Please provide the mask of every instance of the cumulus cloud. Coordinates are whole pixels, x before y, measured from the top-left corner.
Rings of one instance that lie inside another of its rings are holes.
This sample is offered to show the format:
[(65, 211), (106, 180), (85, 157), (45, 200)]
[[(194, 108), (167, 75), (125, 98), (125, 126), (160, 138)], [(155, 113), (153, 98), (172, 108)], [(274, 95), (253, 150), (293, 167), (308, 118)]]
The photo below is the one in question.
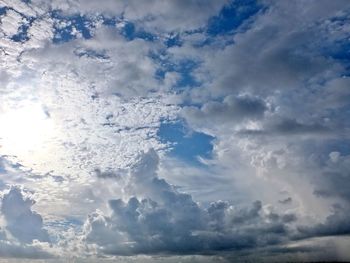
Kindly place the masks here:
[[(320, 53), (312, 46), (321, 43), (315, 43), (315, 23), (336, 15), (340, 11), (344, 9), (346, 4), (344, 1), (330, 6), (320, 5), (314, 0), (307, 3), (298, 2), (288, 3), (274, 3), (268, 6), (266, 11), (258, 16), (251, 27), (247, 30), (234, 36), (234, 43), (214, 53), (208, 53), (204, 63), (204, 69), (198, 70), (199, 74), (208, 74), (213, 77), (210, 86), (210, 92), (225, 94), (242, 90), (251, 90), (262, 95), (271, 90), (286, 90), (298, 87), (304, 81), (316, 78), (327, 77), (332, 71), (339, 69), (337, 64)], [(287, 21), (285, 15), (291, 16)], [(199, 78), (208, 79), (205, 75)], [(306, 10), (301, 15), (300, 10)]]
[(109, 200), (110, 216), (98, 211), (90, 215), (84, 226), (85, 242), (97, 245), (98, 252), (113, 255), (156, 254), (210, 254), (224, 250), (238, 250), (279, 243), (287, 239), (289, 229), (288, 224), (295, 220), (295, 216), (291, 214), (279, 215), (271, 212), (264, 212), (260, 201), (254, 202), (251, 208), (236, 208), (226, 202), (220, 201), (213, 202), (206, 208), (195, 202), (190, 195), (179, 192), (176, 188), (157, 176), (157, 172), (159, 159), (155, 151), (151, 150), (139, 156), (138, 162), (133, 165), (128, 174), (129, 178), (127, 185), (128, 194), (133, 196), (125, 200), (119, 199)]
[(43, 227), (43, 221), (41, 216), (30, 209), (34, 205), (34, 201), (30, 199), (24, 198), (20, 188), (12, 187), (9, 192), (4, 195), (2, 199), (1, 210), (2, 214), (6, 221), (6, 228), (15, 238), (21, 242), (26, 243), (30, 243), (34, 240), (38, 240), (44, 242), (49, 242), (49, 237), (47, 231)]
[[(334, 42), (343, 43), (348, 36), (344, 23), (339, 21), (347, 20), (347, 16), (341, 11), (349, 9), (348, 3), (341, 1), (337, 1), (332, 4), (319, 5), (317, 1), (285, 3), (273, 3), (266, 1), (266, 9), (262, 12), (258, 13), (250, 26), (232, 36), (232, 42), (219, 49), (214, 41), (213, 49), (207, 48), (200, 49), (194, 48), (195, 44), (173, 49), (174, 56), (181, 56), (181, 50), (188, 50), (185, 56), (189, 54), (199, 62), (199, 66), (193, 72), (196, 80), (203, 83), (199, 89), (194, 89), (190, 92), (193, 103), (201, 102), (202, 111), (209, 111), (209, 105), (218, 107), (218, 103), (223, 96), (228, 97), (236, 96), (241, 93), (252, 93), (259, 99), (268, 102), (273, 116), (267, 116), (265, 126), (274, 126), (266, 128), (281, 133), (299, 134), (304, 133), (318, 135), (326, 133), (331, 130), (335, 136), (346, 134), (348, 123), (342, 116), (341, 107), (345, 107), (344, 100), (346, 96), (346, 64), (342, 58), (341, 47), (334, 51)], [(188, 115), (197, 113), (196, 117), (201, 117), (195, 109), (190, 108), (190, 114), (185, 114), (192, 123), (196, 124), (197, 120)], [(337, 117), (329, 113), (333, 110), (337, 110)], [(208, 103), (208, 98), (215, 98), (215, 102)], [(230, 124), (220, 131), (226, 133)], [(231, 120), (236, 120), (235, 116), (231, 115)], [(264, 122), (253, 129), (261, 127)], [(292, 17), (286, 20), (285, 15)], [(275, 121), (277, 115), (280, 121)], [(212, 126), (205, 129), (210, 130)]]
[[(292, 192), (291, 203), (272, 193), (270, 198), (279, 204), (297, 207), (299, 203), (318, 214), (326, 221), (327, 216), (334, 214), (329, 210), (333, 202), (348, 203), (346, 184), (347, 176), (331, 164), (324, 165), (329, 153), (339, 148), (342, 143), (348, 144), (347, 134), (349, 129), (349, 122), (343, 111), (349, 106), (345, 101), (347, 97), (347, 59), (342, 48), (348, 37), (347, 21), (349, 4), (341, 0), (331, 3), (311, 1), (307, 3), (299, 2), (288, 3), (282, 2), (277, 3), (265, 1), (266, 9), (256, 14), (252, 23), (233, 34), (231, 43), (219, 48), (216, 42), (211, 43), (215, 48), (215, 52), (207, 47), (200, 50), (190, 44), (182, 49), (177, 47), (173, 49), (173, 54), (180, 56), (189, 53), (200, 62), (194, 72), (195, 78), (203, 83), (201, 87), (193, 89), (190, 96), (195, 106), (186, 107), (185, 116), (190, 126), (207, 132), (216, 137), (214, 148), (216, 159), (213, 163), (219, 163), (233, 171), (243, 162), (252, 164), (256, 172), (251, 173), (250, 167), (244, 167), (245, 177), (233, 172), (227, 174), (237, 180), (249, 182), (256, 176), (262, 175), (270, 181), (271, 188), (275, 184)], [(236, 116), (228, 110), (225, 104), (220, 102), (222, 98), (233, 97), (243, 93), (254, 94), (255, 98), (269, 106), (258, 115), (247, 116), (243, 112)], [(340, 154), (333, 153), (331, 159), (334, 164), (340, 161)], [(244, 118), (252, 121), (238, 124)], [(234, 131), (232, 122), (237, 125)], [(338, 190), (331, 185), (339, 186)], [(214, 101), (208, 103), (208, 98)], [(203, 116), (208, 116), (203, 122)], [(340, 210), (346, 210), (344, 205)], [(219, 112), (212, 115), (208, 113)]]
[(35, 202), (31, 199), (25, 197), (21, 189), (15, 186), (14, 185), (11, 189), (3, 194), (1, 202), (1, 211), (0, 215), (4, 218), (4, 222), (0, 229), (0, 257), (32, 258), (51, 258), (54, 256), (49, 252), (47, 250), (47, 245), (50, 241), (49, 235), (47, 231), (43, 226), (43, 220), (40, 214), (36, 213), (31, 209)]

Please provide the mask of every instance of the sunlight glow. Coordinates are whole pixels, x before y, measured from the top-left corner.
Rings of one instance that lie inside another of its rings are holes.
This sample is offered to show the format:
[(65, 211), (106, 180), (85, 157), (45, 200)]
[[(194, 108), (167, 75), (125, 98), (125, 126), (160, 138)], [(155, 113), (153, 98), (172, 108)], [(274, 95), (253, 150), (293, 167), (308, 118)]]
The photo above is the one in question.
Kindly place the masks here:
[(43, 147), (48, 140), (53, 136), (54, 128), (54, 123), (39, 104), (28, 103), (15, 109), (11, 109), (0, 114), (0, 139), (1, 151), (7, 154), (19, 155), (32, 153)]

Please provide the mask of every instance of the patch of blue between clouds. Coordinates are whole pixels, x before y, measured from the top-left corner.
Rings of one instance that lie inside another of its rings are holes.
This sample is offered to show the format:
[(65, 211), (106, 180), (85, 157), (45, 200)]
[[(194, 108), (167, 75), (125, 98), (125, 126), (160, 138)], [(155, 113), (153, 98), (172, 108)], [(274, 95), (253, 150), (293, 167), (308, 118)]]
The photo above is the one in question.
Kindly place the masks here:
[(248, 19), (259, 12), (259, 11), (264, 7), (255, 0), (237, 0), (227, 5), (220, 11), (219, 15), (214, 17), (210, 19), (208, 25), (207, 32), (210, 36), (214, 36), (226, 34), (231, 32), (239, 27)]
[[(36, 20), (32, 17), (29, 17), (22, 14), (23, 13), (17, 13), (19, 14), (27, 20), (28, 21), (24, 24), (20, 25), (18, 29), (16, 34), (14, 34), (11, 38), (12, 41), (17, 42), (24, 42), (28, 40), (29, 40), (28, 34), (28, 30), (31, 26), (34, 20)], [(5, 15), (7, 11), (10, 8), (6, 7), (1, 7), (0, 10), (0, 16)]]
[(176, 46), (182, 46), (182, 41), (179, 34), (171, 34), (165, 39), (164, 43), (167, 47), (168, 48)]
[(201, 84), (193, 75), (193, 71), (199, 66), (199, 62), (189, 59), (185, 59), (180, 61), (176, 63), (172, 63), (168, 58), (162, 58), (164, 54), (160, 53), (161, 54), (157, 54), (153, 53), (155, 54), (150, 54), (150, 56), (154, 61), (160, 65), (156, 72), (155, 77), (158, 79), (164, 79), (167, 72), (174, 72), (178, 73), (180, 77), (178, 81), (172, 86), (173, 91), (179, 92), (200, 86)]
[(154, 41), (156, 38), (156, 36), (152, 34), (141, 29), (136, 28), (134, 24), (130, 22), (125, 22), (125, 24), (123, 28), (122, 29), (121, 34), (128, 40), (133, 40), (137, 38), (142, 39), (146, 41)]
[(27, 22), (29, 23), (21, 25), (18, 29), (18, 30), (17, 34), (16, 34), (11, 37), (11, 40), (17, 42), (25, 42), (29, 40), (28, 31), (32, 24), (35, 19), (33, 18), (27, 17), (25, 18), (29, 21)]
[[(233, 2), (232, 2), (224, 7), (217, 16), (211, 18), (209, 21), (206, 29), (199, 29), (192, 32), (186, 32), (186, 34), (199, 33), (206, 33), (207, 37), (202, 43), (197, 44), (197, 48), (210, 44), (214, 38), (232, 33), (246, 22), (250, 18), (255, 15), (260, 11), (263, 10), (263, 6), (255, 0), (238, 0)], [(169, 63), (166, 61), (158, 61), (162, 66), (157, 70), (156, 77), (160, 79), (164, 78), (166, 72), (175, 72), (179, 73), (180, 77), (176, 84), (172, 87), (174, 91), (179, 92), (201, 86), (201, 83), (193, 77), (193, 72), (198, 66), (198, 62), (189, 59), (187, 60), (183, 60), (176, 64)], [(181, 35), (177, 34), (171, 34), (164, 42), (165, 46), (169, 48), (182, 45)], [(229, 42), (224, 44), (224, 46), (233, 43)], [(155, 55), (152, 59), (159, 59)]]
[(198, 67), (198, 63), (192, 60), (183, 60), (176, 66), (175, 71), (179, 73), (180, 73), (181, 76), (179, 80), (175, 85), (174, 88), (178, 90), (181, 90), (181, 88), (195, 87), (200, 86), (201, 83), (196, 80), (192, 74), (194, 70)]
[[(344, 67), (347, 72), (342, 76), (350, 76), (349, 72), (350, 70), (350, 45), (349, 40), (350, 34), (346, 34), (346, 35), (342, 37), (335, 40), (331, 38), (329, 39), (325, 39), (319, 49), (323, 55), (339, 61)], [(348, 16), (344, 15), (345, 16), (339, 16), (330, 18), (328, 22), (331, 25), (336, 28), (342, 28), (350, 23), (350, 19)]]
[(344, 75), (345, 76), (349, 76), (350, 66), (350, 44), (348, 40), (344, 39), (345, 40), (338, 41), (332, 44), (332, 46), (327, 47), (325, 51), (326, 55), (330, 56), (332, 58), (341, 62), (345, 68), (346, 72), (347, 71)]
[(75, 229), (76, 232), (82, 231), (81, 230), (84, 223), (81, 221), (75, 218), (71, 217), (68, 217), (64, 219), (59, 221), (47, 221), (47, 219), (44, 223), (46, 228), (53, 229), (51, 230), (56, 230), (57, 235), (52, 235), (51, 237), (51, 241), (54, 242), (54, 243), (59, 241), (61, 237), (62, 230), (67, 231), (69, 231), (71, 229)]
[(115, 27), (116, 25), (119, 20), (120, 19), (118, 19), (115, 17), (107, 17), (101, 16), (103, 22), (102, 22), (104, 26), (108, 26)]
[(213, 145), (212, 143), (215, 138), (204, 133), (199, 132), (191, 131), (180, 121), (173, 123), (162, 122), (160, 126), (157, 135), (163, 143), (170, 143), (172, 146), (172, 150), (170, 151), (170, 155), (188, 163), (198, 166), (203, 165), (198, 159), (198, 157), (204, 157), (202, 158), (210, 159), (212, 155)]
[(0, 7), (0, 16), (5, 14), (7, 9), (6, 7)]
[(80, 15), (66, 16), (62, 15), (60, 11), (54, 10), (51, 14), (52, 18), (56, 19), (63, 22), (67, 23), (67, 25), (61, 28), (58, 25), (54, 26), (54, 33), (53, 42), (57, 44), (67, 42), (72, 40), (76, 38), (76, 37), (73, 33), (73, 31), (74, 27), (77, 31), (81, 33), (83, 38), (88, 39), (92, 37), (91, 32), (90, 34), (91, 21), (87, 17)]
[(132, 22), (124, 20), (124, 18), (122, 17), (103, 17), (102, 15), (103, 25), (111, 27), (116, 27), (118, 23), (122, 23), (124, 25), (123, 26), (119, 28), (119, 33), (126, 39), (130, 41), (134, 40), (135, 39), (142, 39), (146, 41), (155, 41), (157, 37), (157, 36), (144, 30), (144, 29), (136, 27)]

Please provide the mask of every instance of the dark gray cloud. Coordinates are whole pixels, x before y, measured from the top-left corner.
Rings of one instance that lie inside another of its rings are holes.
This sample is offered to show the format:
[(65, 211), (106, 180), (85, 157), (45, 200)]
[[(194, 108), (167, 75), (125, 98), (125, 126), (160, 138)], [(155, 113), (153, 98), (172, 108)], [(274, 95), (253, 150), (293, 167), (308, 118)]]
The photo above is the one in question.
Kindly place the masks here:
[(324, 173), (320, 183), (318, 185), (314, 193), (319, 196), (322, 197), (340, 197), (350, 202), (350, 194), (348, 190), (350, 186), (349, 177), (349, 175), (344, 175), (340, 173), (334, 172), (327, 172), (325, 173)]
[[(346, 202), (335, 206), (332, 213), (321, 223), (304, 225), (299, 223), (297, 214), (291, 213), (281, 213), (264, 209), (261, 201), (256, 201), (250, 206), (237, 208), (224, 201), (216, 201), (205, 207), (195, 202), (190, 195), (179, 192), (176, 188), (157, 176), (157, 170), (159, 159), (154, 150), (141, 155), (129, 172), (128, 177), (127, 193), (135, 196), (125, 200), (119, 199), (109, 200), (110, 216), (97, 211), (89, 216), (85, 224), (85, 239), (88, 244), (97, 244), (101, 254), (122, 255), (151, 254), (217, 254), (225, 251), (236, 252), (248, 251), (252, 249), (265, 249), (266, 256), (271, 256), (283, 250), (283, 246), (289, 242), (305, 240), (316, 237), (348, 235), (349, 229), (347, 208), (348, 201), (347, 190), (348, 157), (336, 152), (331, 153), (323, 169), (324, 174), (327, 180), (320, 180), (321, 174), (315, 173), (315, 187), (325, 186), (329, 193), (326, 197), (337, 197)], [(306, 247), (302, 245), (295, 250), (286, 248), (286, 253), (293, 254), (303, 250), (316, 253), (319, 248), (311, 245)], [(292, 196), (275, 202), (283, 205), (294, 204)], [(324, 172), (329, 170), (339, 173), (328, 177)], [(277, 246), (274, 252), (269, 251), (269, 247)], [(334, 176), (345, 178), (339, 182)]]
[(287, 198), (277, 201), (282, 204), (289, 204), (293, 202), (291, 201), (293, 201), (291, 197), (287, 197)]
[(312, 124), (306, 124), (300, 123), (295, 120), (291, 119), (284, 119), (280, 121), (282, 122), (278, 122), (273, 125), (269, 128), (273, 131), (271, 132), (275, 132), (278, 134), (287, 134), (285, 135), (293, 134), (322, 133), (328, 130), (327, 129), (327, 128), (319, 124), (315, 124), (311, 123)]
[(330, 128), (318, 123), (301, 123), (295, 119), (283, 118), (278, 118), (273, 118), (265, 122), (262, 129), (244, 129), (239, 131), (238, 134), (240, 135), (261, 136), (265, 135), (272, 136), (282, 136), (305, 135), (330, 135), (332, 132)]
[(194, 107), (183, 107), (183, 114), (187, 120), (188, 119), (191, 124), (203, 126), (209, 121), (218, 125), (223, 125), (238, 124), (245, 120), (254, 120), (263, 118), (265, 112), (268, 108), (264, 100), (260, 99), (260, 98), (247, 95), (237, 96), (230, 95), (224, 98), (222, 102), (217, 101), (213, 101), (203, 104), (200, 108)]
[(326, 236), (333, 236), (350, 235), (350, 223), (348, 219), (350, 215), (349, 211), (349, 207), (344, 207), (340, 205), (335, 205), (333, 208), (333, 213), (326, 218), (325, 222), (317, 224), (314, 226), (298, 226), (298, 233), (295, 238), (319, 237)]
[(341, 109), (348, 106), (350, 99), (350, 89), (349, 91), (350, 83), (350, 78), (345, 76), (342, 76), (344, 77), (334, 79), (328, 82), (324, 87), (320, 96), (315, 97), (316, 103), (317, 106), (322, 108), (333, 109)]
[[(132, 197), (126, 201), (120, 199), (110, 200), (109, 204), (111, 215), (105, 215), (98, 211), (90, 215), (85, 224), (85, 239), (87, 243), (98, 245), (101, 253), (116, 255), (153, 254), (210, 254), (228, 250), (238, 250), (280, 243), (287, 240), (289, 229), (288, 224), (295, 221), (295, 216), (291, 214), (280, 215), (275, 213), (262, 211), (262, 203), (258, 201), (254, 202), (250, 208), (235, 208), (228, 203), (221, 201), (213, 202), (207, 209), (193, 201), (191, 195), (178, 192), (176, 188), (157, 176), (158, 158), (154, 150), (141, 155), (138, 162), (131, 168), (129, 182), (133, 182), (129, 186), (130, 193), (136, 190), (143, 195), (143, 198)], [(143, 189), (143, 193), (137, 189)]]
[(315, 185), (315, 189), (314, 194), (321, 197), (326, 198), (339, 198), (349, 204), (350, 204), (350, 195), (349, 191), (350, 183), (350, 175), (349, 171), (350, 167), (350, 155), (341, 154), (340, 152), (331, 152), (328, 157), (327, 161), (323, 162), (318, 162), (322, 169), (319, 174), (315, 178), (313, 182)]
[(94, 171), (95, 175), (99, 178), (106, 179), (110, 178), (117, 179), (121, 177), (116, 173), (117, 172), (112, 171), (109, 169), (105, 171), (101, 171), (101, 169), (97, 168)]

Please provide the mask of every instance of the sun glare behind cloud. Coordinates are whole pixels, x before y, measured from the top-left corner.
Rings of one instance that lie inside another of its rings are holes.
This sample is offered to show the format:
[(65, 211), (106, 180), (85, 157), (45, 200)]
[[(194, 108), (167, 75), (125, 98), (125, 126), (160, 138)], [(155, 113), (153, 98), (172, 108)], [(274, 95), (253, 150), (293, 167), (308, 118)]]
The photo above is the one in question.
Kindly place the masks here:
[(27, 103), (15, 109), (11, 109), (0, 113), (0, 123), (1, 127), (0, 132), (0, 137), (1, 153), (19, 156), (30, 154), (35, 152), (42, 148), (47, 141), (53, 136), (54, 130), (54, 124), (51, 118), (45, 112), (40, 104), (31, 103)]

